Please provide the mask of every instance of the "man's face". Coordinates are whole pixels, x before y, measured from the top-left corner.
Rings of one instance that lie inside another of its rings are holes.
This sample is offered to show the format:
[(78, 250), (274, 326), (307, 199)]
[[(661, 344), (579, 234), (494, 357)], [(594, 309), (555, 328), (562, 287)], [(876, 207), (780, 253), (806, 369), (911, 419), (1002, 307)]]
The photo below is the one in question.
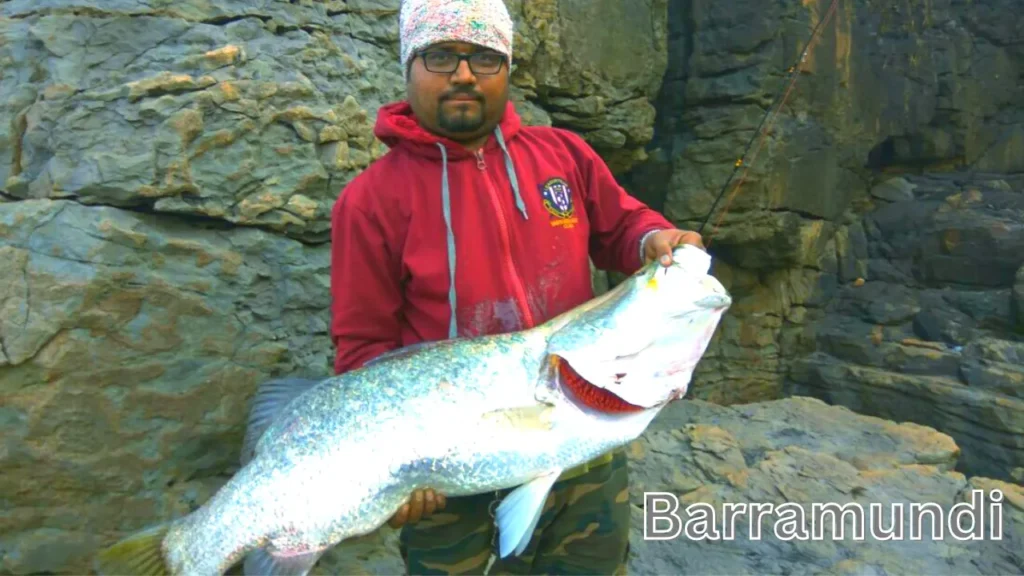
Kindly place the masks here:
[[(458, 42), (445, 42), (426, 48), (412, 60), (407, 88), (407, 98), (420, 123), (428, 130), (462, 143), (470, 143), (486, 137), (500, 121), (508, 99), (508, 65), (499, 53), (473, 44)], [(476, 73), (471, 69), (469, 60), (458, 61), (454, 56), (460, 54), (480, 54), (473, 63)], [(446, 72), (454, 66), (454, 71)]]

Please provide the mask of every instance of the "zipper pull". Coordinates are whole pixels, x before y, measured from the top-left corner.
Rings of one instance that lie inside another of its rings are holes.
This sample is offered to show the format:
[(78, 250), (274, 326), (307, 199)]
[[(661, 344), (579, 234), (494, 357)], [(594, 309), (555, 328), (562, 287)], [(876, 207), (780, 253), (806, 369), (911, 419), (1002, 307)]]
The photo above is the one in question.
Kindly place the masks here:
[(482, 171), (486, 169), (486, 166), (483, 155), (482, 150), (478, 150), (474, 152), (477, 160), (477, 165), (478, 169)]

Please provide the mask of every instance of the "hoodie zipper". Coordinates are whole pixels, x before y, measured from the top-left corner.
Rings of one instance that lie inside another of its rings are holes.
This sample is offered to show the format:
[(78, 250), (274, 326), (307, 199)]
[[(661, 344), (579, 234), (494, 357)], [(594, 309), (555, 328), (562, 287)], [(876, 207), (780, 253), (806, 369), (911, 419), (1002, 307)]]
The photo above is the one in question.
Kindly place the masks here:
[(525, 328), (530, 328), (534, 326), (534, 320), (526, 296), (522, 281), (511, 253), (511, 236), (504, 210), (499, 200), (491, 178), (487, 172), (487, 168), (482, 151), (478, 149), (475, 153), (478, 168), (483, 174), (487, 189), (498, 218), (498, 223), (501, 233), (504, 262), (512, 279), (515, 293), (523, 312), (526, 324)]

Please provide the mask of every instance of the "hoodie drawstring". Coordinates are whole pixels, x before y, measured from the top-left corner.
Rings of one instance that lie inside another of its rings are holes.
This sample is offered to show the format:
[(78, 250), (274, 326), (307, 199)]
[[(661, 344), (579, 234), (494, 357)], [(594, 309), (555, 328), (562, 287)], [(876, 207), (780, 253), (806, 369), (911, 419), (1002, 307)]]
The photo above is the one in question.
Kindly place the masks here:
[(451, 312), (449, 327), (449, 338), (454, 339), (457, 335), (456, 313), (455, 260), (455, 242), (451, 220), (451, 211), (450, 204), (447, 153), (446, 149), (442, 143), (437, 143), (442, 155), (442, 191), (443, 213), (447, 229), (447, 248), (450, 280), (449, 295), (449, 301)]
[(494, 131), (498, 143), (504, 154), (505, 164), (507, 172), (515, 197), (517, 206), (522, 214), (524, 219), (528, 219), (527, 211), (520, 193), (518, 182), (513, 163), (505, 142), (499, 125)]
[[(457, 300), (455, 282), (456, 259), (455, 240), (451, 220), (451, 210), (447, 150), (440, 141), (437, 145), (441, 152), (442, 158), (442, 208), (447, 231), (447, 249), (449, 269), (449, 279), (450, 283), (448, 296), (451, 313), (449, 325), (449, 339), (457, 338), (456, 305)], [(496, 127), (494, 132), (498, 143), (503, 152), (506, 169), (513, 191), (517, 206), (524, 219), (528, 219), (528, 213), (521, 195), (514, 165), (508, 150), (500, 127)]]

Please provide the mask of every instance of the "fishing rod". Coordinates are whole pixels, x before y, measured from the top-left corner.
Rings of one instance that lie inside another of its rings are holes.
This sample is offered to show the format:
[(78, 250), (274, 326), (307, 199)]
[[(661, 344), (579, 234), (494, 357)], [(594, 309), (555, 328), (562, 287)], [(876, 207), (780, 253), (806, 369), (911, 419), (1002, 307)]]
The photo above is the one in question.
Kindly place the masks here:
[[(710, 220), (733, 178), (742, 166), (743, 174), (727, 201), (715, 225), (715, 232), (718, 229), (732, 201), (745, 181), (749, 168), (753, 163), (763, 146), (772, 125), (774, 124), (792, 91), (800, 72), (800, 67), (804, 62), (812, 46), (819, 36), (820, 32), (832, 17), (837, 7), (838, 0), (833, 0), (824, 18), (818, 22), (813, 31), (798, 59), (787, 71), (790, 76), (787, 89), (777, 95), (762, 118), (757, 128), (749, 140), (740, 158), (735, 161), (733, 170), (723, 185), (706, 217), (698, 230), (698, 234), (703, 235), (703, 230)], [(750, 160), (745, 160), (751, 147), (760, 135), (759, 145)], [(765, 124), (770, 116), (771, 122), (766, 128)], [(710, 237), (705, 247), (710, 247)]]

